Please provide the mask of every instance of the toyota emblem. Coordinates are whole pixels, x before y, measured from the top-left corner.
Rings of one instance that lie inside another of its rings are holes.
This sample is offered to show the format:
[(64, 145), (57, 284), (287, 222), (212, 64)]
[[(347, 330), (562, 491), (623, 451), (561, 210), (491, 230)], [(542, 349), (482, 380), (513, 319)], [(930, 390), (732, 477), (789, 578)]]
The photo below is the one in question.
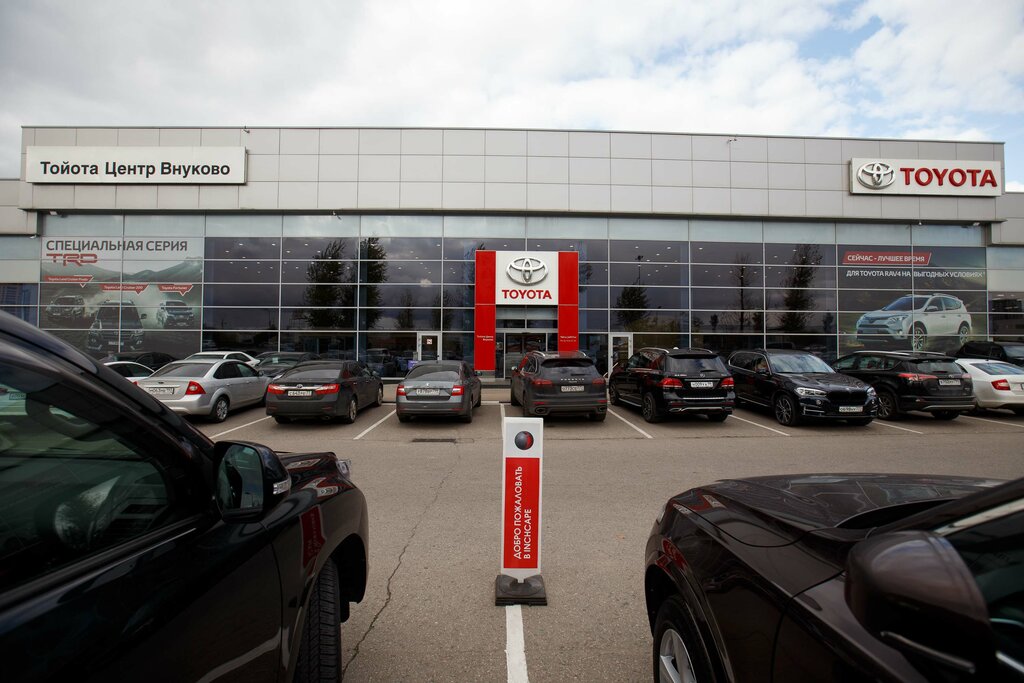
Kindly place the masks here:
[(869, 189), (875, 190), (879, 190), (892, 185), (895, 180), (895, 169), (887, 163), (881, 162), (869, 162), (862, 165), (857, 172), (857, 178), (861, 185)]
[(536, 284), (544, 280), (548, 273), (548, 267), (543, 261), (537, 258), (525, 256), (514, 258), (507, 266), (506, 271), (509, 278), (518, 283), (525, 285), (529, 285)]

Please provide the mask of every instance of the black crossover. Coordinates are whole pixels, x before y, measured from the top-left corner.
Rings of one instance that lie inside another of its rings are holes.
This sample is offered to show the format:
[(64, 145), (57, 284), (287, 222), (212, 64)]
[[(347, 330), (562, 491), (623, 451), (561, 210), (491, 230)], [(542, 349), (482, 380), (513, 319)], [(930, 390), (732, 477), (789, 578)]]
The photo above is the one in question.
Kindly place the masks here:
[(594, 360), (580, 351), (566, 352), (552, 352), (532, 351), (525, 355), (518, 366), (512, 370), (511, 385), (511, 405), (522, 405), (525, 416), (544, 416), (554, 414), (574, 414), (587, 415), (591, 420), (602, 421), (606, 418), (607, 404), (606, 379), (598, 372)]
[(624, 362), (616, 364), (609, 375), (609, 399), (613, 404), (626, 403), (640, 407), (642, 415), (647, 422), (658, 422), (671, 414), (702, 414), (716, 422), (724, 421), (733, 410), (735, 400), (734, 381), (723, 361), (713, 352), (703, 349), (679, 349), (645, 348), (639, 350)]
[(779, 423), (787, 426), (796, 425), (808, 418), (843, 419), (854, 425), (864, 426), (870, 423), (876, 414), (877, 406), (875, 391), (867, 384), (859, 380), (839, 373), (815, 355), (804, 351), (773, 349), (759, 349), (751, 351), (737, 351), (730, 356), (728, 365), (734, 377), (737, 403), (770, 408)]
[(839, 358), (833, 365), (840, 372), (870, 384), (877, 391), (879, 417), (888, 420), (895, 419), (907, 411), (920, 411), (929, 413), (938, 419), (949, 420), (975, 408), (977, 404), (970, 375), (956, 363), (954, 358), (940, 354), (924, 352), (893, 352), (863, 351)]
[(348, 619), (350, 602), (363, 599), (367, 572), (368, 517), (364, 496), (350, 480), (348, 463), (330, 452), (283, 454), (252, 442), (211, 440), (146, 392), (62, 341), (0, 311), (0, 610), (0, 648), (4, 683), (27, 681), (338, 681), (341, 676), (340, 624)]

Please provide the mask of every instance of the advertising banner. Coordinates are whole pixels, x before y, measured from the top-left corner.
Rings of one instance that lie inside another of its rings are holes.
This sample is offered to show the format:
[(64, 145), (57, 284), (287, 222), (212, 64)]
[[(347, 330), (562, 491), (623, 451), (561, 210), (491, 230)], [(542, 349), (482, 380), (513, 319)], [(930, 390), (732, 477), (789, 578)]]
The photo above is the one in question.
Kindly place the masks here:
[(521, 581), (541, 573), (541, 529), (543, 438), (543, 418), (504, 418), (503, 428), (501, 575)]
[(245, 184), (245, 147), (89, 147), (83, 146), (69, 147), (29, 146), (26, 150), (26, 182), (33, 183), (119, 184)]

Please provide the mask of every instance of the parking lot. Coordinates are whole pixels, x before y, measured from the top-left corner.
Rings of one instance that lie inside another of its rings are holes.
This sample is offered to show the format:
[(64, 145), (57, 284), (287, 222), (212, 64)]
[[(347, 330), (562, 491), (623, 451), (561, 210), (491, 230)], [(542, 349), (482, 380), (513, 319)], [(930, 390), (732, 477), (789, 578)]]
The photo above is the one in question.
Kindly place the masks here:
[(521, 416), (521, 410), (508, 405), (508, 389), (488, 388), (472, 423), (418, 420), (400, 425), (391, 404), (362, 411), (353, 425), (312, 422), (278, 425), (258, 408), (238, 412), (220, 424), (196, 423), (210, 437), (260, 442), (282, 451), (332, 450), (352, 460), (353, 479), (365, 492), (370, 514), (370, 577), (366, 597), (342, 629), (346, 678), (353, 681), (521, 681), (522, 671), (506, 663), (519, 651), (516, 635), (521, 621), (526, 670), (531, 681), (650, 681), (650, 637), (643, 600), (644, 543), (660, 506), (673, 494), (716, 479), (790, 472), (894, 472), (960, 474), (1005, 478), (1022, 477), (1021, 453), (1024, 419), (1005, 412), (965, 415), (953, 421), (940, 421), (923, 414), (860, 428), (833, 422), (783, 428), (767, 413), (741, 409), (720, 425), (695, 416), (648, 425), (633, 408), (616, 406), (603, 424), (580, 418), (550, 418), (545, 421), (542, 566), (549, 602), (547, 607), (495, 608), (494, 583), (499, 563), (502, 415)]

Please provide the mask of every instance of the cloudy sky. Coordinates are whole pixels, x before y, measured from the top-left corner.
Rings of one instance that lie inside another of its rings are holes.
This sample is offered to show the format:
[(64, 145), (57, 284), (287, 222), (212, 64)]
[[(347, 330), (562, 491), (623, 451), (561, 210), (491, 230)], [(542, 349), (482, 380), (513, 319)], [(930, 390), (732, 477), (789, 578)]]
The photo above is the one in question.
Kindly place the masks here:
[(519, 0), (515, 2), (392, 0), (311, 1), (3, 0), (0, 13), (0, 177), (17, 177), (21, 125), (338, 126), (509, 127), (1005, 141), (1007, 188), (1024, 191), (1024, 0), (639, 0)]

